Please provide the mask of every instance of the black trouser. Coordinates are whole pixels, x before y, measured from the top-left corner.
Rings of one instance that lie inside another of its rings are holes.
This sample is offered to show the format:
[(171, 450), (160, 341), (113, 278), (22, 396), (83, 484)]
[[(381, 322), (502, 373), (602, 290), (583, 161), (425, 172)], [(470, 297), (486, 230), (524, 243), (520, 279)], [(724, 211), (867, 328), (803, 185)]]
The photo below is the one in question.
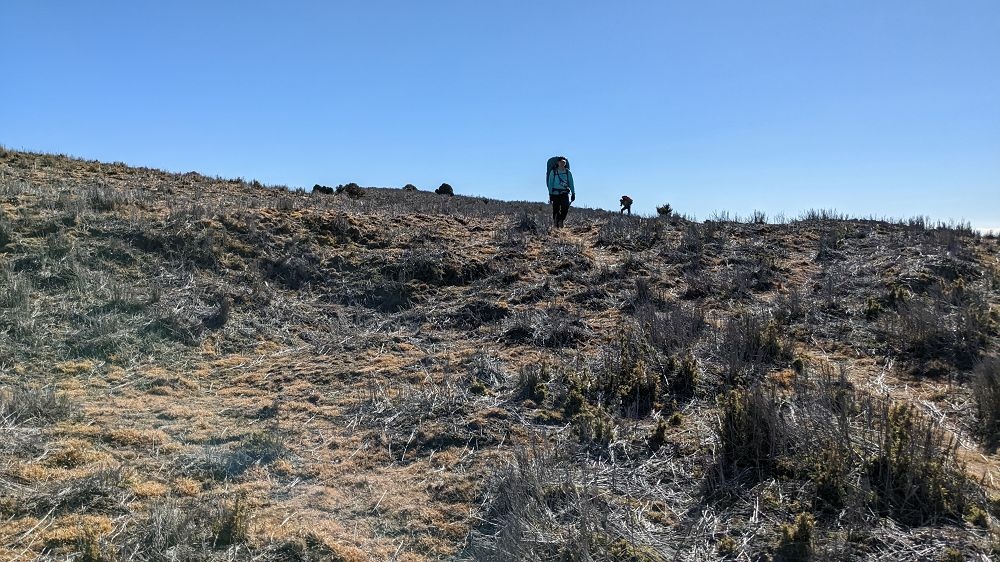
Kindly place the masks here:
[(563, 193), (559, 194), (554, 194), (549, 197), (553, 207), (553, 218), (556, 227), (561, 227), (568, 213), (570, 204), (569, 193)]

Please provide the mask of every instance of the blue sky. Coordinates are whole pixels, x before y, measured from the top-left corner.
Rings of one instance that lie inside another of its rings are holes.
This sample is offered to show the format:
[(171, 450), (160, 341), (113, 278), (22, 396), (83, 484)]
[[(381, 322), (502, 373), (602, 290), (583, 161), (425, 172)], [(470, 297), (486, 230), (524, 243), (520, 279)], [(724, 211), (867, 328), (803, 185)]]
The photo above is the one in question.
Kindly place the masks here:
[(856, 216), (911, 217), (969, 221), (977, 228), (1000, 228), (1000, 0), (766, 0), (507, 2), (441, 1), (137, 1), (6, 0), (0, 13), (0, 38), (5, 56), (0, 79), (0, 143), (8, 147), (247, 179), (295, 187), (356, 182), (362, 185), (433, 188), (446, 181), (460, 193), (519, 200), (545, 200), (542, 168), (549, 155), (569, 156), (582, 205), (616, 209), (619, 195), (630, 194), (643, 214), (668, 201), (679, 212), (705, 219), (717, 211), (746, 216), (755, 210), (792, 217), (808, 209), (833, 209)]

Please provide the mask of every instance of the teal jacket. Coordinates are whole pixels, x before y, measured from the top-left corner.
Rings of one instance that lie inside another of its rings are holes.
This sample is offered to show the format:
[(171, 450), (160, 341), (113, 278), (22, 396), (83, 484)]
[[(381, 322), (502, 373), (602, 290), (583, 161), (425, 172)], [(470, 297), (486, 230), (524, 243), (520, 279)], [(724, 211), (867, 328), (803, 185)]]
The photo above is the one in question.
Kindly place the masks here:
[(568, 169), (564, 172), (560, 173), (557, 168), (548, 173), (547, 183), (550, 196), (570, 192), (575, 198), (575, 189), (572, 174)]

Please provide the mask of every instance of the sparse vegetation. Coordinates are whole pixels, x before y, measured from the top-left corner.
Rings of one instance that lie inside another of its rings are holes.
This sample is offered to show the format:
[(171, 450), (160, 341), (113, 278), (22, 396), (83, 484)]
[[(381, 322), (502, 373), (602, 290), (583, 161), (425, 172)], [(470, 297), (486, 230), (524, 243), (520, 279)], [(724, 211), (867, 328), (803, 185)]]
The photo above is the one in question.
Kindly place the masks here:
[(1000, 359), (993, 357), (987, 357), (975, 367), (972, 384), (972, 389), (978, 416), (978, 428), (981, 435), (991, 447), (1000, 443)]
[(510, 202), (417, 190), (346, 185), (300, 189), (1, 149), (0, 162), (0, 559), (77, 560), (629, 560), (911, 560), (923, 557), (985, 559), (996, 555), (998, 407), (996, 352), (1000, 301), (996, 238), (975, 236), (965, 224), (850, 218), (834, 211), (810, 211), (797, 220), (720, 213), (698, 224), (661, 207), (655, 220), (576, 206), (568, 229), (551, 230), (551, 211), (544, 202)]

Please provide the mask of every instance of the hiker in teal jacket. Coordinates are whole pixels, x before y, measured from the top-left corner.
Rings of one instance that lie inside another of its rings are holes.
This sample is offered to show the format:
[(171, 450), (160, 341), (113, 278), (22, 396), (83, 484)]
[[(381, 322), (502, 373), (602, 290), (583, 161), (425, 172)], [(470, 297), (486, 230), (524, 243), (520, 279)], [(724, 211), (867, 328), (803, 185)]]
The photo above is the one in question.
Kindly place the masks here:
[(556, 228), (562, 227), (569, 210), (570, 202), (575, 200), (575, 191), (572, 174), (569, 169), (567, 160), (563, 158), (558, 161), (557, 167), (549, 172), (547, 180), (550, 201), (553, 206), (553, 217)]

